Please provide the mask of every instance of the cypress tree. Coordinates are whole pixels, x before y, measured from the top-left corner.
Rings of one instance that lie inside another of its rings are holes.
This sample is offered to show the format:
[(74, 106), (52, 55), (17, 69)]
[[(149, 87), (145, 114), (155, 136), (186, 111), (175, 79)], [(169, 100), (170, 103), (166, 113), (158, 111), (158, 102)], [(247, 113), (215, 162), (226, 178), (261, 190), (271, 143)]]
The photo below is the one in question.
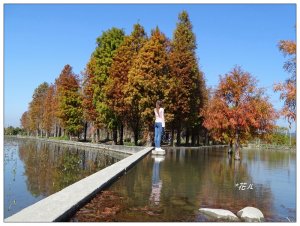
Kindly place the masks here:
[(70, 65), (65, 65), (65, 66), (60, 75), (56, 80), (55, 83), (57, 89), (56, 93), (56, 97), (58, 102), (57, 110), (57, 114), (61, 121), (63, 127), (71, 138), (72, 135), (79, 135), (83, 128), (82, 122), (83, 118), (82, 97), (79, 92), (80, 87), (78, 75), (74, 74)]
[(123, 30), (116, 28), (112, 28), (107, 31), (103, 32), (101, 36), (97, 38), (97, 43), (98, 45), (94, 52), (92, 56), (95, 61), (95, 66), (93, 70), (94, 79), (93, 84), (93, 101), (96, 107), (98, 114), (97, 122), (98, 121), (106, 125), (108, 128), (113, 129), (113, 135), (114, 143), (118, 142), (117, 141), (117, 133), (116, 135), (117, 127), (117, 122), (115, 114), (111, 110), (107, 105), (106, 94), (104, 88), (106, 84), (107, 80), (109, 76), (109, 69), (111, 66), (115, 53), (118, 48), (122, 43), (124, 38), (124, 34)]
[(169, 43), (165, 35), (157, 27), (152, 33), (150, 38), (141, 49), (136, 59), (134, 60), (133, 65), (128, 74), (128, 82), (125, 88), (126, 97), (125, 100), (130, 107), (130, 109), (135, 119), (139, 120), (144, 127), (144, 135), (143, 140), (147, 142), (147, 145), (151, 145), (151, 139), (153, 136), (152, 130), (153, 131), (154, 116), (153, 110), (158, 99), (164, 99), (166, 90), (166, 79), (168, 72), (168, 49)]
[(196, 40), (189, 17), (186, 11), (184, 11), (179, 14), (177, 26), (174, 32), (173, 39), (171, 44), (170, 59), (170, 73), (168, 79), (169, 83), (167, 100), (168, 104), (168, 110), (172, 115), (171, 127), (173, 135), (176, 128), (177, 132), (177, 145), (180, 145), (181, 141), (181, 132), (184, 126), (186, 127), (186, 138), (187, 144), (189, 139), (189, 133), (191, 130), (194, 138), (201, 123), (200, 116), (200, 112), (207, 100), (207, 93), (203, 76), (203, 74), (199, 69), (196, 54)]
[(123, 129), (125, 124), (129, 125), (132, 129), (134, 131), (135, 137), (138, 137), (139, 126), (139, 119), (134, 117), (129, 107), (125, 102), (125, 86), (128, 81), (128, 73), (132, 66), (133, 62), (136, 58), (140, 50), (146, 42), (147, 37), (143, 27), (139, 24), (135, 24), (131, 35), (126, 37), (123, 43), (119, 47), (116, 52), (109, 72), (109, 77), (106, 84), (105, 90), (107, 98), (107, 105), (113, 112), (116, 116), (118, 122), (118, 126), (120, 131), (120, 144), (123, 144)]

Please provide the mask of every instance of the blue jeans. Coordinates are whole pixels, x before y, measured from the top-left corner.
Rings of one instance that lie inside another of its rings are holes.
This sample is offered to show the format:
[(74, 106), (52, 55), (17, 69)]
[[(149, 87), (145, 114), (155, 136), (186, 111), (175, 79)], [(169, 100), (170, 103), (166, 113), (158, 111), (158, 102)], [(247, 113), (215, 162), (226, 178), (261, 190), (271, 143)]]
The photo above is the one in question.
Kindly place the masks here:
[(160, 122), (156, 122), (155, 125), (155, 134), (154, 138), (155, 148), (160, 148), (161, 139), (162, 131), (162, 123)]
[(160, 169), (159, 170), (160, 166), (160, 162), (155, 161), (153, 167), (152, 182), (152, 184), (158, 184), (159, 180), (160, 182), (160, 177), (159, 173)]

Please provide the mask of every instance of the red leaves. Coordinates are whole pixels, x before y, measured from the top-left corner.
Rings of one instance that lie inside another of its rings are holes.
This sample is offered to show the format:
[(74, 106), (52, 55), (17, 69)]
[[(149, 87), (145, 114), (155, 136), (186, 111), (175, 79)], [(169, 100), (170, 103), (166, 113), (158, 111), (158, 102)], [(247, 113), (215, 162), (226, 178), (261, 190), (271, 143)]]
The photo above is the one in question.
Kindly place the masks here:
[(290, 55), (294, 57), (290, 59), (284, 64), (284, 69), (291, 74), (291, 77), (284, 82), (286, 83), (282, 83), (276, 84), (274, 86), (274, 91), (277, 92), (281, 92), (280, 97), (280, 99), (284, 100), (284, 106), (281, 112), (282, 115), (287, 118), (290, 124), (294, 121), (296, 121), (296, 43), (293, 41), (287, 41), (283, 40), (279, 42), (279, 47), (280, 51), (282, 51), (284, 55)]
[(296, 45), (295, 41), (287, 40), (281, 40), (279, 43), (279, 50), (283, 52), (283, 54), (287, 55), (285, 54), (291, 55), (296, 54)]
[(270, 132), (274, 126), (277, 115), (273, 107), (266, 98), (262, 96), (262, 91), (256, 87), (256, 82), (248, 72), (244, 72), (240, 67), (235, 67), (230, 73), (220, 78), (220, 83), (214, 95), (210, 101), (203, 114), (205, 118), (203, 124), (210, 132), (213, 137), (218, 140), (228, 141), (228, 139), (234, 140), (236, 131), (238, 131), (241, 139), (245, 139), (250, 137), (257, 136), (260, 134)]

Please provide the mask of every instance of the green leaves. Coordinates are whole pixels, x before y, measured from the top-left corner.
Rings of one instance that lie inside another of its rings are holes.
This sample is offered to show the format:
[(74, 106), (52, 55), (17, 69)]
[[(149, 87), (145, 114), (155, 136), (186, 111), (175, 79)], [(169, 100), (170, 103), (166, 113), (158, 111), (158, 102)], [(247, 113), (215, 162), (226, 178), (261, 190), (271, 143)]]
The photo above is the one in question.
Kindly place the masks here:
[(78, 76), (74, 74), (70, 65), (66, 65), (58, 78), (55, 82), (57, 92), (56, 93), (57, 103), (58, 107), (56, 113), (59, 119), (61, 119), (62, 124), (66, 131), (71, 135), (75, 135), (79, 133), (83, 128), (82, 119), (83, 121), (82, 97), (79, 92), (80, 86)]
[(97, 120), (102, 123), (111, 125), (115, 125), (115, 118), (114, 112), (111, 111), (107, 103), (107, 95), (106, 91), (107, 81), (109, 77), (109, 70), (111, 66), (114, 56), (118, 48), (122, 43), (124, 39), (124, 34), (123, 30), (113, 28), (109, 30), (104, 32), (97, 40), (98, 46), (95, 50), (90, 61), (94, 60), (94, 64), (90, 72), (93, 76), (92, 86), (93, 98), (93, 103), (97, 112)]

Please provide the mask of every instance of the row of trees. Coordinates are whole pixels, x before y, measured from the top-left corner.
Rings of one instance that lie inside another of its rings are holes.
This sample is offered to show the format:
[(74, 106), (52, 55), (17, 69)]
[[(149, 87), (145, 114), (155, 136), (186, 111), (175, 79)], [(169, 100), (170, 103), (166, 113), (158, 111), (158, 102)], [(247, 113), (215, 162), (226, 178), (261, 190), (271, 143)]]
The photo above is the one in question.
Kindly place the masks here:
[(24, 134), (24, 130), (18, 127), (9, 126), (5, 128), (4, 129), (4, 135), (19, 135)]
[(99, 129), (104, 128), (113, 131), (113, 140), (116, 144), (119, 131), (119, 143), (123, 145), (123, 135), (124, 127), (132, 131), (135, 145), (140, 138), (149, 145), (153, 136), (153, 109), (158, 98), (164, 100), (166, 115), (167, 127), (173, 136), (177, 130), (177, 145), (181, 142), (180, 136), (182, 129), (186, 131), (186, 140), (190, 140), (194, 144), (199, 141), (200, 133), (204, 131), (202, 124), (203, 118), (200, 113), (207, 100), (208, 96), (203, 74), (199, 68), (196, 53), (196, 40), (188, 14), (184, 11), (179, 14), (177, 26), (171, 41), (157, 27), (151, 32), (151, 36), (147, 37), (143, 27), (139, 24), (134, 25), (132, 33), (126, 37), (122, 30), (115, 28), (110, 29), (97, 38), (97, 46), (84, 70), (82, 82), (79, 80), (79, 76), (74, 74), (70, 65), (66, 65), (59, 76), (51, 86), (46, 83), (41, 84), (34, 92), (28, 111), (24, 113), (21, 119), (22, 126), (31, 134), (60, 136), (63, 132), (71, 136), (77, 135), (84, 131), (86, 135), (87, 127), (91, 128), (93, 139), (97, 142), (99, 138)]
[[(21, 119), (22, 127), (31, 134), (61, 137), (62, 133), (73, 136), (83, 133), (85, 138), (89, 127), (93, 142), (99, 142), (100, 129), (105, 129), (112, 132), (114, 143), (123, 144), (124, 128), (131, 131), (134, 143), (137, 144), (139, 139), (143, 140), (145, 144), (150, 145), (153, 137), (153, 109), (158, 98), (164, 101), (166, 128), (171, 132), (171, 145), (176, 134), (176, 144), (180, 146), (182, 131), (185, 133), (186, 143), (199, 144), (201, 139), (208, 133), (215, 140), (235, 144), (238, 151), (241, 142), (257, 137), (266, 138), (274, 128), (276, 119), (278, 115), (261, 88), (257, 88), (257, 82), (250, 73), (237, 66), (231, 71), (220, 78), (220, 83), (216, 90), (210, 90), (206, 88), (203, 72), (199, 69), (198, 60), (196, 56), (196, 40), (188, 14), (184, 11), (179, 14), (177, 25), (171, 41), (156, 27), (149, 38), (140, 24), (135, 24), (132, 33), (126, 37), (123, 31), (117, 28), (113, 28), (103, 32), (101, 36), (97, 38), (97, 46), (86, 66), (81, 81), (78, 75), (74, 74), (70, 65), (66, 65), (54, 84), (43, 83), (34, 92), (28, 111), (24, 113)], [(295, 107), (295, 90), (289, 93), (291, 83), (295, 84), (295, 67), (294, 58), (286, 63), (285, 68), (288, 72), (292, 72), (292, 78), (287, 80), (286, 84), (279, 84), (274, 89), (283, 93), (280, 97), (286, 101), (284, 113), (291, 120), (296, 120)], [(290, 49), (286, 50), (285, 45), (281, 43), (280, 48), (284, 53), (295, 55)], [(237, 151), (236, 158), (240, 158)]]

